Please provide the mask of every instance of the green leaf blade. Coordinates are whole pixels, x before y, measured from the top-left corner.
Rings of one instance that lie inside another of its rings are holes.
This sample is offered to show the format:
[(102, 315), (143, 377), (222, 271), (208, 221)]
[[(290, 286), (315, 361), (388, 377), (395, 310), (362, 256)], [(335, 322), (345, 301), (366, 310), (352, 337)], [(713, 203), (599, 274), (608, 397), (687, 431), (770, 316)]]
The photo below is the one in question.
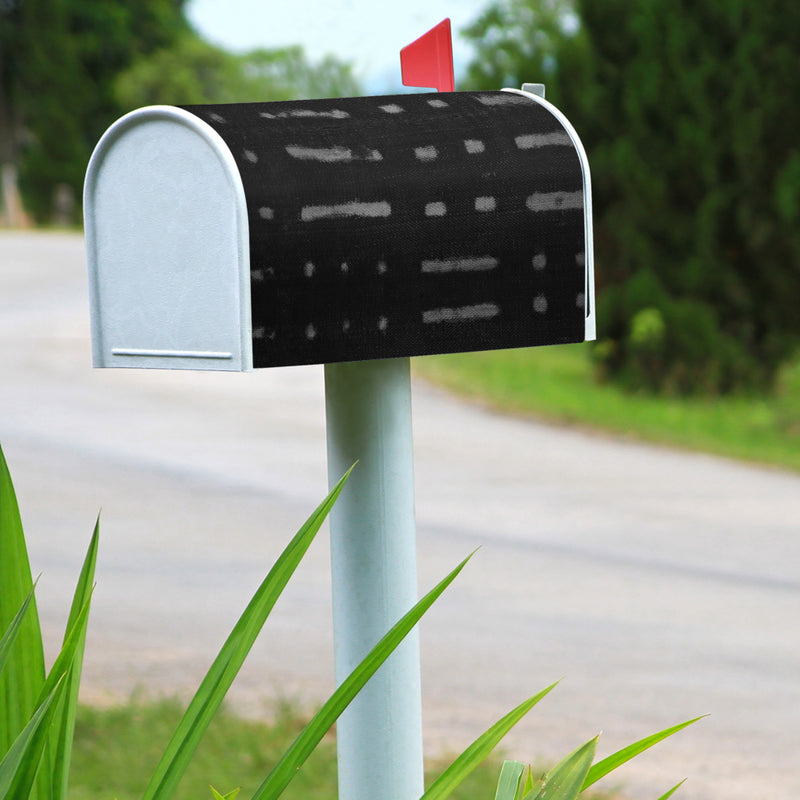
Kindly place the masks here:
[(143, 796), (143, 800), (167, 800), (173, 793), (204, 733), (222, 702), (228, 690), (277, 600), (294, 572), (341, 492), (353, 468), (351, 467), (303, 525), (275, 563), (244, 611), (197, 690), (164, 753)]
[(518, 761), (506, 760), (502, 766), (497, 788), (495, 796), (495, 800), (516, 800), (521, 778), (525, 768), (524, 764)]
[(594, 737), (565, 758), (545, 776), (533, 800), (574, 800), (582, 790), (583, 783), (590, 768), (596, 749), (598, 737)]
[(700, 720), (703, 716), (698, 717), (668, 728), (644, 738), (618, 751), (593, 765), (586, 778), (583, 788), (584, 790), (598, 781), (615, 769), (658, 743)]
[(503, 717), (480, 736), (440, 775), (423, 795), (421, 800), (445, 800), (464, 779), (473, 770), (483, 761), (506, 734), (542, 699), (558, 684), (554, 683), (519, 705)]
[[(41, 630), (34, 596), (15, 636), (15, 643), (0, 677), (0, 753), (6, 753), (26, 726), (37, 707), (45, 677), (45, 666)], [(17, 499), (6, 460), (0, 446), (0, 572), (0, 630), (6, 631), (34, 587)], [(46, 773), (31, 800), (52, 800)]]
[(252, 800), (272, 800), (280, 795), (338, 717), (374, 673), (461, 571), (472, 556), (463, 561), (430, 591), (386, 633), (370, 652), (340, 685), (318, 711), (285, 753), (255, 793)]
[[(93, 589), (99, 539), (99, 518), (98, 516), (75, 590), (65, 633), (63, 647), (68, 648), (72, 635), (77, 635), (74, 653), (66, 678), (64, 701), (59, 707), (54, 726), (55, 731), (51, 751), (53, 780), (52, 793), (53, 800), (67, 800), (67, 791), (80, 683), (88, 622), (88, 612)], [(82, 614), (85, 607), (86, 615)]]
[(686, 778), (677, 784), (661, 796), (658, 800), (669, 800), (675, 793), (686, 781)]

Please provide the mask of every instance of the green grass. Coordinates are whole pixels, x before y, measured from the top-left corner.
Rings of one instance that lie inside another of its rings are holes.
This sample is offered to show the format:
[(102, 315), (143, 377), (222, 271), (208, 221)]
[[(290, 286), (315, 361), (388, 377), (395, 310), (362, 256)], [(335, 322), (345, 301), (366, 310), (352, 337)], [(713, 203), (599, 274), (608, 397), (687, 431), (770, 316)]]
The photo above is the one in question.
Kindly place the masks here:
[[(104, 709), (82, 706), (77, 717), (69, 795), (69, 800), (139, 800), (150, 776), (180, 717), (182, 706), (175, 700), (149, 701), (134, 700), (122, 706)], [(286, 702), (273, 708), (268, 724), (242, 719), (223, 707), (209, 729), (175, 795), (173, 800), (211, 800), (210, 783), (221, 793), (242, 786), (241, 797), (250, 796), (309, 718)], [(330, 735), (311, 756), (283, 795), (286, 800), (332, 800), (337, 796), (335, 740)], [(492, 800), (500, 767), (499, 759), (480, 766), (454, 793), (453, 800)]]
[(470, 353), (420, 358), (414, 360), (415, 374), (455, 392), (503, 411), (558, 423), (602, 430), (641, 440), (800, 470), (800, 361), (784, 369), (776, 397), (677, 398), (626, 393), (614, 385), (597, 383), (594, 379), (587, 345), (579, 345)]

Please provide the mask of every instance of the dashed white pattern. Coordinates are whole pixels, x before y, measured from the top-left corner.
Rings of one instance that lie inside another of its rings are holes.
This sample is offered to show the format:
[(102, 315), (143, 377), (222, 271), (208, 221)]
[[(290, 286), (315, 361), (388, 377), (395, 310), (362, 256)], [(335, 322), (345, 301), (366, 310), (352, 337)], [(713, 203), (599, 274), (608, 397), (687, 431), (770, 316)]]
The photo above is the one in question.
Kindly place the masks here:
[(532, 261), (532, 265), (535, 270), (540, 271), (546, 268), (547, 262), (547, 258), (545, 253), (541, 252), (534, 255)]
[(380, 161), (384, 158), (379, 151), (373, 149), (367, 150), (365, 154), (361, 156), (357, 155), (349, 148), (342, 146), (334, 146), (326, 148), (305, 147), (300, 145), (286, 145), (285, 149), (291, 157), (301, 160), (314, 160), (328, 163), (343, 162), (350, 162), (359, 160), (374, 161)]
[(315, 271), (315, 266), (313, 262), (309, 261), (304, 265), (304, 272), (305, 276), (310, 278), (314, 275)]
[(526, 205), (532, 212), (541, 212), (567, 210), (583, 210), (583, 192), (579, 190), (574, 192), (561, 192), (537, 193), (529, 196), (526, 201)]
[(385, 260), (379, 260), (376, 267), (378, 274), (385, 274), (388, 270), (388, 266)]
[(274, 210), (270, 207), (260, 207), (258, 211), (260, 217), (265, 220), (274, 220)]
[(319, 205), (315, 206), (304, 206), (301, 210), (301, 220), (306, 222), (329, 218), (363, 217), (370, 218), (389, 217), (391, 213), (391, 206), (387, 201), (365, 202), (356, 200), (328, 206)]
[(547, 312), (548, 307), (548, 303), (547, 299), (544, 295), (540, 294), (535, 297), (533, 301), (533, 308), (536, 313), (543, 314)]
[(576, 298), (576, 307), (583, 309), (585, 306), (585, 294), (581, 291)]
[(251, 270), (250, 275), (251, 273), (251, 280), (255, 281), (260, 282), (264, 280), (264, 271), (261, 269), (257, 269), (255, 270)]
[(378, 320), (377, 326), (379, 330), (383, 332), (387, 330), (388, 326), (388, 318), (384, 316), (380, 316)]
[(222, 116), (213, 112), (209, 114), (209, 119), (220, 124), (227, 124), (227, 120)]
[(480, 196), (475, 198), (474, 205), (475, 210), (479, 212), (488, 212), (495, 211), (497, 207), (496, 197), (490, 196)]
[(349, 271), (349, 267), (348, 263), (345, 261), (340, 264), (340, 270), (343, 274), (347, 274)]
[(518, 148), (522, 150), (531, 149), (536, 149), (548, 146), (573, 146), (572, 140), (568, 134), (564, 132), (552, 132), (544, 134), (526, 134), (515, 137), (515, 143)]
[(500, 313), (499, 307), (493, 303), (483, 303), (474, 305), (451, 308), (445, 307), (423, 311), (423, 324), (432, 324), (444, 322), (461, 322), (482, 319), (491, 319)]
[(418, 147), (414, 149), (416, 158), (421, 161), (430, 161), (435, 160), (438, 156), (438, 152), (435, 146), (429, 144), (428, 146)]
[(343, 333), (348, 333), (350, 329), (351, 324), (349, 319), (344, 319), (342, 323), (342, 329)]
[(306, 338), (312, 341), (316, 336), (317, 332), (315, 326), (309, 322), (305, 330)]
[(429, 217), (440, 217), (446, 215), (447, 209), (444, 202), (436, 201), (438, 202), (431, 202), (426, 204), (425, 209), (425, 215)]
[(485, 145), (482, 140), (468, 139), (464, 141), (465, 148), (468, 154), (474, 154), (483, 153), (485, 150)]
[(440, 99), (431, 99), (427, 101), (428, 105), (434, 108), (443, 108), (448, 107), (448, 103)]
[(386, 113), (393, 114), (403, 113), (404, 109), (400, 106), (396, 104), (388, 104), (379, 106), (380, 109)]
[(581, 252), (576, 254), (575, 261), (577, 266), (581, 267), (585, 267), (585, 252)]
[(530, 102), (525, 96), (504, 92), (496, 94), (480, 94), (475, 96), (480, 103), (486, 106), (494, 106), (529, 103)]
[(349, 118), (349, 114), (342, 110), (335, 109), (328, 111), (318, 111), (310, 109), (295, 109), (290, 111), (273, 114), (266, 112), (260, 112), (259, 116), (265, 119), (305, 118), (325, 118), (342, 119)]
[(244, 158), (250, 163), (254, 164), (258, 162), (258, 156), (252, 150), (245, 149), (243, 153)]
[(486, 271), (494, 269), (499, 265), (498, 259), (490, 256), (479, 256), (475, 257), (466, 257), (440, 260), (436, 259), (426, 260), (422, 260), (421, 267), (423, 273), (444, 273), (457, 271), (459, 272)]

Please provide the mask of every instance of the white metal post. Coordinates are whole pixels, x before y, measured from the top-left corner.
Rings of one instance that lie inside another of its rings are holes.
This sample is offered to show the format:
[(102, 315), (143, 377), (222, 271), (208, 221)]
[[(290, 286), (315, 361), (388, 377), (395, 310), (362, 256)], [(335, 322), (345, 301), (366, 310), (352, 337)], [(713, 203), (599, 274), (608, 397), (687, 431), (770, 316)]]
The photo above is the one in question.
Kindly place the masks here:
[[(335, 667), (337, 684), (342, 681), (385, 632), (416, 602), (417, 593), (410, 374), (409, 358), (325, 365), (325, 375), (329, 482), (331, 487), (355, 461), (359, 462), (330, 516), (331, 537)], [(424, 791), (419, 644), (415, 629), (366, 685), (337, 723), (339, 800), (416, 800)]]

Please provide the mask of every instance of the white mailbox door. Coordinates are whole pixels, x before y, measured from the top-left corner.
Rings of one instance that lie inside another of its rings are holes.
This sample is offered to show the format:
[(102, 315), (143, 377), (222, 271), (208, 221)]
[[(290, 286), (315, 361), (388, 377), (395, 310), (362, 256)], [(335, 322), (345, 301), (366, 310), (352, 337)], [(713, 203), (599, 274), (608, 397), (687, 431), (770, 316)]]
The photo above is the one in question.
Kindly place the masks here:
[(133, 111), (114, 124), (99, 142), (87, 171), (84, 202), (92, 320), (93, 363), (98, 367), (141, 367), (240, 371), (252, 369), (249, 244), (246, 202), (239, 173), (227, 145), (212, 128), (193, 115), (174, 107), (154, 106)]

